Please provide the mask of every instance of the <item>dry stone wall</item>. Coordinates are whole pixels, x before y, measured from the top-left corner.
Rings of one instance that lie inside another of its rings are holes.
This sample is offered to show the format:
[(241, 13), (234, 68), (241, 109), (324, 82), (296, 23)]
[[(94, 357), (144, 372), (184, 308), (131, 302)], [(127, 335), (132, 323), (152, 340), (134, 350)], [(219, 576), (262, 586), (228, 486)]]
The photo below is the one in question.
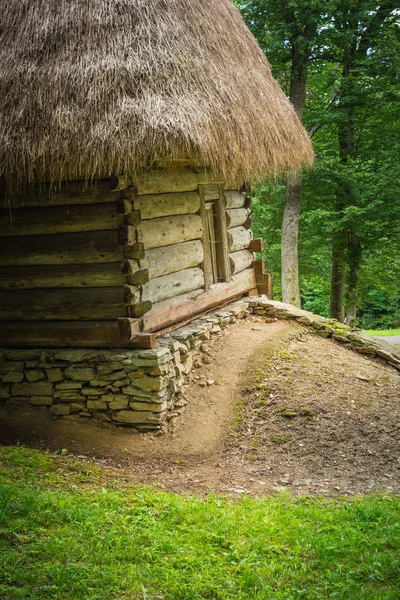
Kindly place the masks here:
[(192, 369), (197, 356), (201, 353), (203, 344), (222, 328), (247, 314), (248, 302), (240, 301), (231, 304), (222, 310), (212, 313), (168, 334), (158, 338), (158, 347), (153, 350), (82, 350), (76, 349), (0, 350), (0, 399), (15, 408), (27, 405), (47, 407), (55, 415), (61, 416), (74, 415), (84, 418), (94, 418), (101, 421), (130, 426), (142, 431), (159, 429), (178, 397), (178, 393)]
[(17, 408), (26, 405), (48, 407), (53, 414), (59, 416), (74, 415), (84, 418), (90, 418), (121, 425), (131, 426), (141, 431), (158, 430), (166, 418), (181, 401), (179, 393), (200, 355), (206, 350), (208, 340), (229, 324), (252, 313), (269, 318), (292, 319), (308, 327), (317, 335), (332, 339), (363, 354), (383, 360), (400, 371), (400, 353), (394, 347), (337, 322), (261, 296), (241, 299), (192, 322), (170, 333), (158, 338), (158, 347), (153, 350), (123, 350), (119, 351), (103, 350), (0, 350), (0, 399), (10, 406)]

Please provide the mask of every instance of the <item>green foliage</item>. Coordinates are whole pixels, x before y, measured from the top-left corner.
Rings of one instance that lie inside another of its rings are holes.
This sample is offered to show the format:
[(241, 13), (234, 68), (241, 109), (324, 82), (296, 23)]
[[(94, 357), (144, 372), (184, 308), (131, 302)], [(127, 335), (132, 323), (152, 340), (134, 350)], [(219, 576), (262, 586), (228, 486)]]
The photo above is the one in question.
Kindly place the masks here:
[(272, 497), (253, 499), (245, 497), (238, 501), (210, 496), (205, 500), (190, 496), (184, 497), (131, 486), (116, 490), (100, 485), (99, 469), (89, 469), (96, 484), (84, 485), (88, 468), (70, 459), (46, 455), (43, 462), (40, 453), (30, 450), (5, 448), (2, 452), (4, 465), (0, 473), (2, 482), (0, 490), (1, 564), (2, 575), (0, 593), (4, 600), (30, 599), (95, 600), (129, 599), (222, 600), (325, 598), (350, 599), (394, 599), (398, 597), (400, 567), (397, 554), (399, 533), (399, 499), (392, 496), (375, 496), (351, 499), (297, 498), (285, 493)]
[[(356, 324), (366, 327), (398, 326), (400, 317), (400, 160), (400, 25), (396, 2), (332, 0), (328, 2), (297, 0), (244, 0), (236, 2), (271, 63), (272, 71), (288, 94), (289, 90), (293, 46), (297, 44), (308, 52), (307, 75), (308, 89), (304, 117), (305, 126), (312, 133), (316, 157), (315, 168), (303, 175), (303, 209), (299, 229), (299, 260), (302, 304), (306, 308), (327, 315), (329, 311), (332, 237), (335, 232), (344, 231), (350, 240), (351, 231), (359, 238), (361, 253), (361, 266), (359, 270), (358, 317)], [(263, 183), (254, 190), (254, 225), (256, 234), (264, 237), (266, 249), (264, 253), (268, 268), (273, 275), (276, 299), (280, 297), (280, 242), (284, 197), (284, 184)], [(345, 256), (349, 270), (355, 260), (349, 243)], [(307, 31), (316, 24), (318, 30), (312, 39), (307, 38)], [(344, 134), (348, 145), (345, 149), (339, 143)], [(348, 279), (348, 293), (355, 283)]]

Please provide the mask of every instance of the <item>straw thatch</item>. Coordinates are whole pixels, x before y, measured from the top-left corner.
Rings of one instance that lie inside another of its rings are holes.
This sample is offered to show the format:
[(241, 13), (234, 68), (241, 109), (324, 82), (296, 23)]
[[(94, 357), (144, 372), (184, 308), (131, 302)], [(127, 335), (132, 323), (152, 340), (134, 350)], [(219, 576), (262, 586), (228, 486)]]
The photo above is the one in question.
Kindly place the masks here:
[(189, 156), (227, 175), (248, 179), (298, 168), (312, 162), (311, 145), (290, 104), (272, 77), (268, 63), (231, 0), (0, 0), (0, 175), (19, 181), (86, 179), (124, 173), (132, 175), (161, 157)]

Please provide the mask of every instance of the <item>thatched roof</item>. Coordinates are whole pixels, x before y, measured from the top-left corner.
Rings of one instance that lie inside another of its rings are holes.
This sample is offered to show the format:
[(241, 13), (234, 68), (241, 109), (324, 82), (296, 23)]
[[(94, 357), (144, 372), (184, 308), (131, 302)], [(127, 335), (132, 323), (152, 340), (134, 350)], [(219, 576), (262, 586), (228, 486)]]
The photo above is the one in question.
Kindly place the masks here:
[(311, 144), (292, 107), (271, 74), (268, 63), (231, 0), (35, 0), (5, 0), (0, 3), (0, 175), (19, 181), (86, 179), (123, 173), (134, 174), (158, 158), (188, 156), (227, 175), (249, 179), (297, 168), (312, 162)]

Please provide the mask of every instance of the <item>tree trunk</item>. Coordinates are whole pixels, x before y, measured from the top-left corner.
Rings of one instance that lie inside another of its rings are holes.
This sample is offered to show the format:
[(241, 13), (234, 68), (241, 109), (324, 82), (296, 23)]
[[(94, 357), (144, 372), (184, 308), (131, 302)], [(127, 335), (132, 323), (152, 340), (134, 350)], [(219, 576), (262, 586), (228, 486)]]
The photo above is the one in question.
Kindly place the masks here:
[(342, 230), (333, 233), (332, 240), (332, 264), (331, 287), (330, 310), (330, 317), (336, 319), (340, 322), (344, 322), (344, 300), (346, 276), (346, 233)]
[(358, 287), (362, 256), (362, 248), (359, 237), (352, 228), (350, 235), (348, 250), (349, 254), (348, 293), (347, 297), (346, 316), (345, 321), (346, 325), (351, 325), (356, 318), (358, 294)]
[[(298, 264), (298, 220), (301, 212), (302, 196), (302, 182), (300, 174), (290, 174), (287, 178), (284, 213), (282, 227), (282, 242), (281, 246), (282, 268), (282, 301), (300, 307), (299, 269)], [(309, 51), (292, 39), (292, 53), (290, 99), (301, 122), (302, 121), (306, 96), (307, 67), (309, 58)], [(315, 30), (312, 26), (309, 30), (303, 32), (304, 37), (310, 40), (315, 34)], [(287, 14), (290, 21), (295, 19), (294, 15)]]
[(301, 187), (302, 183), (301, 176), (297, 174), (292, 174), (287, 177), (286, 190), (286, 198), (282, 226), (281, 258), (282, 260), (282, 298), (283, 302), (291, 304), (300, 308), (300, 297), (298, 267), (298, 222), (301, 211)]

